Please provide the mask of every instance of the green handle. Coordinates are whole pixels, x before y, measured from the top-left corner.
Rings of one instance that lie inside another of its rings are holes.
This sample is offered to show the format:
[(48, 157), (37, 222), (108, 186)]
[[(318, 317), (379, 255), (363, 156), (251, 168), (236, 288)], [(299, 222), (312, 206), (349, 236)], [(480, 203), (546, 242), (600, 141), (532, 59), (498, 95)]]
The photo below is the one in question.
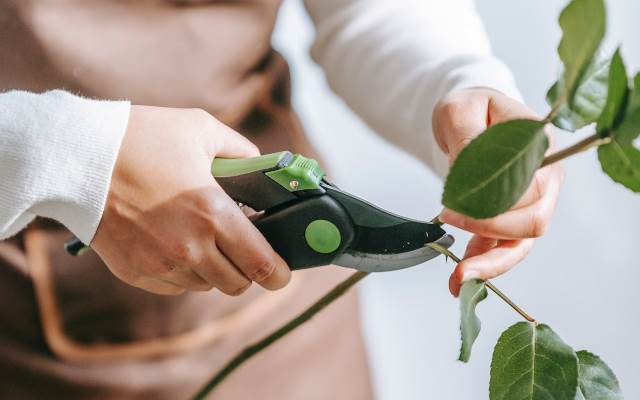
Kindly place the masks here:
[(281, 164), (283, 160), (289, 157), (291, 153), (287, 151), (279, 152), (255, 157), (239, 159), (233, 159), (217, 158), (213, 160), (211, 167), (211, 172), (214, 177), (229, 177), (236, 176), (258, 171), (272, 170), (278, 168), (279, 164)]
[(288, 151), (274, 153), (251, 158), (237, 159), (231, 159), (217, 158), (213, 160), (211, 167), (212, 175), (216, 178), (231, 178), (254, 173), (262, 173), (285, 189), (290, 192), (319, 189), (319, 185), (325, 173), (316, 160), (305, 157), (299, 154), (293, 154)]

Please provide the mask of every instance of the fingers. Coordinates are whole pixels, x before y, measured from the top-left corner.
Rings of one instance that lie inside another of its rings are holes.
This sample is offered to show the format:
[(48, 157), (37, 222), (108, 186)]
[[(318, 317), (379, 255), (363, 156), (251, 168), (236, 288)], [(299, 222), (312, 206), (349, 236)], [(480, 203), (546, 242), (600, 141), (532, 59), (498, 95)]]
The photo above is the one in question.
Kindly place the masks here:
[(153, 293), (161, 295), (178, 295), (184, 293), (186, 289), (178, 286), (170, 282), (166, 282), (155, 278), (147, 277), (141, 277), (133, 282), (128, 282), (134, 286), (147, 291)]
[(468, 258), (483, 254), (497, 246), (499, 240), (495, 239), (481, 236), (475, 234), (468, 243), (465, 251), (464, 258)]
[(164, 282), (171, 283), (179, 287), (193, 291), (208, 291), (214, 286), (208, 281), (194, 271), (192, 267), (178, 266), (174, 264), (170, 264), (167, 271), (163, 274), (158, 274), (156, 278)]
[(246, 291), (251, 286), (251, 281), (237, 269), (217, 247), (214, 242), (209, 242), (202, 245), (207, 248), (207, 254), (201, 264), (193, 267), (194, 271), (211, 284), (222, 292), (228, 295), (235, 296), (239, 295)]
[(204, 119), (204, 139), (209, 157), (240, 158), (254, 157), (260, 155), (259, 149), (249, 140), (237, 132), (216, 119), (209, 114), (201, 110), (194, 111), (202, 116), (199, 117)]
[(253, 281), (267, 289), (274, 290), (282, 288), (289, 282), (291, 273), (287, 265), (235, 203), (220, 188), (209, 188), (190, 195), (194, 197), (182, 203), (187, 210), (175, 224), (163, 227), (164, 230), (181, 229), (182, 234), (164, 243), (162, 247), (164, 259), (169, 260), (164, 267), (155, 262), (145, 262), (146, 267), (142, 268), (145, 276), (157, 277), (190, 290), (208, 290), (215, 287), (227, 295), (238, 295), (245, 291)]
[(270, 290), (275, 290), (283, 287), (290, 281), (291, 273), (286, 263), (272, 248), (263, 236), (236, 205), (231, 200), (227, 199), (230, 204), (225, 212), (217, 215), (220, 225), (224, 229), (217, 229), (216, 240), (217, 246), (228, 259), (249, 279)]
[(550, 174), (541, 171), (540, 178), (543, 182), (535, 182), (531, 184), (536, 187), (535, 191), (540, 197), (532, 204), (520, 208), (516, 208), (495, 217), (488, 219), (477, 220), (446, 209), (440, 216), (441, 221), (478, 235), (498, 239), (508, 240), (540, 237), (545, 232), (554, 211), (563, 177), (562, 173), (554, 172)]
[(205, 241), (199, 248), (203, 249), (204, 257), (195, 257), (194, 251), (190, 251), (188, 256), (182, 255), (164, 263), (149, 260), (147, 267), (143, 269), (144, 273), (127, 280), (135, 286), (154, 293), (173, 295), (182, 293), (186, 290), (193, 291), (208, 291), (215, 287), (227, 295), (236, 296), (241, 294), (250, 287), (251, 281), (235, 268), (233, 264), (217, 249), (212, 241)]
[[(488, 279), (504, 273), (525, 257), (533, 244), (533, 238), (542, 235), (547, 227), (554, 209), (563, 177), (562, 169), (548, 167), (536, 172), (533, 180), (523, 195), (510, 210), (505, 213), (490, 219), (476, 220), (446, 209), (440, 216), (441, 221), (476, 234), (469, 244), (464, 259), (456, 268), (450, 279), (450, 290), (457, 297), (462, 282), (472, 278)], [(468, 143), (489, 126), (515, 119), (540, 119), (537, 115), (525, 105), (494, 90), (479, 88), (473, 88), (454, 92), (443, 99), (434, 110), (433, 121), (433, 130), (438, 143), (444, 152), (448, 154), (450, 163), (454, 161), (458, 154)]]
[(478, 236), (474, 236), (470, 242), (467, 252), (469, 256), (465, 255), (465, 258), (458, 264), (450, 277), (449, 284), (450, 291), (456, 298), (459, 294), (461, 285), (465, 282), (472, 279), (479, 279), (486, 280), (494, 278), (508, 271), (524, 259), (534, 245), (534, 239), (514, 240), (505, 240), (497, 241)]

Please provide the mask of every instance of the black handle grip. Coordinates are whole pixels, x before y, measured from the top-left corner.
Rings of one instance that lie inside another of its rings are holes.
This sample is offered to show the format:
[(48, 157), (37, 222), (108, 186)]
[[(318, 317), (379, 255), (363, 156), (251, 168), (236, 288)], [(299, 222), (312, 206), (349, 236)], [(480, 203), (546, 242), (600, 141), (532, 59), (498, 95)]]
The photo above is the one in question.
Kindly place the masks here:
[[(355, 234), (351, 220), (345, 210), (331, 196), (317, 196), (305, 199), (273, 212), (267, 213), (254, 222), (256, 226), (275, 250), (287, 263), (292, 270), (300, 269), (331, 264), (354, 239)], [(338, 246), (333, 251), (325, 253), (312, 249), (308, 241), (307, 236), (310, 224), (317, 220), (327, 221), (335, 226), (339, 233), (340, 241)]]
[(298, 197), (293, 193), (288, 191), (267, 176), (261, 171), (256, 171), (245, 174), (227, 177), (219, 177), (215, 178), (217, 182), (229, 196), (237, 202), (241, 203), (250, 207), (257, 211), (265, 210), (297, 199)]

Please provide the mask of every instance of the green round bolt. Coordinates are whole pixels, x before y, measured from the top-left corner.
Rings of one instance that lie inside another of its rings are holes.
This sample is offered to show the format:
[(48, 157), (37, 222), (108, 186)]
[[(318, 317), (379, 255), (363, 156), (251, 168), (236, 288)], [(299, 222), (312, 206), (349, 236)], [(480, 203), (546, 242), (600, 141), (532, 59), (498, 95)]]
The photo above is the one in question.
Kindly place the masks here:
[(305, 239), (308, 245), (316, 252), (326, 254), (331, 253), (338, 249), (341, 243), (341, 233), (335, 224), (327, 220), (319, 219), (320, 220), (315, 220), (308, 224), (305, 230)]

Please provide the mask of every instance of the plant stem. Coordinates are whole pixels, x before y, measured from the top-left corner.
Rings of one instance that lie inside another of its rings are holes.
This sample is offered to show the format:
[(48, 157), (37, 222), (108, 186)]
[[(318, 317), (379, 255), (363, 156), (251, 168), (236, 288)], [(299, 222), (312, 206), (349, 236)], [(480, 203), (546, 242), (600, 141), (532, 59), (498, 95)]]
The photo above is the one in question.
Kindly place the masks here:
[(534, 318), (518, 306), (508, 297), (505, 294), (489, 281), (485, 281), (485, 286), (495, 293), (498, 296), (509, 305), (528, 322), (537, 323), (536, 319)]
[[(512, 300), (488, 280), (485, 280), (485, 286), (493, 292), (511, 307), (526, 320), (533, 323), (537, 323), (537, 321), (531, 316), (521, 308), (515, 304)], [(428, 243), (427, 246), (428, 246), (453, 260), (457, 263), (461, 263), (461, 259), (448, 249), (435, 243)]]
[(564, 102), (566, 96), (562, 95), (564, 96), (559, 97), (552, 107), (552, 108), (547, 116), (544, 120), (545, 122), (550, 123), (556, 116), (560, 108)]
[(608, 137), (602, 137), (596, 133), (564, 149), (545, 157), (540, 167), (541, 168), (551, 164), (575, 154), (588, 150), (592, 147), (597, 146), (608, 143), (612, 140)]
[(245, 362), (255, 355), (280, 339), (311, 318), (330, 304), (347, 292), (351, 287), (364, 278), (370, 273), (358, 271), (350, 276), (297, 316), (270, 334), (258, 341), (248, 346), (240, 352), (234, 357), (207, 382), (193, 398), (194, 400), (203, 399), (224, 380), (224, 379)]

